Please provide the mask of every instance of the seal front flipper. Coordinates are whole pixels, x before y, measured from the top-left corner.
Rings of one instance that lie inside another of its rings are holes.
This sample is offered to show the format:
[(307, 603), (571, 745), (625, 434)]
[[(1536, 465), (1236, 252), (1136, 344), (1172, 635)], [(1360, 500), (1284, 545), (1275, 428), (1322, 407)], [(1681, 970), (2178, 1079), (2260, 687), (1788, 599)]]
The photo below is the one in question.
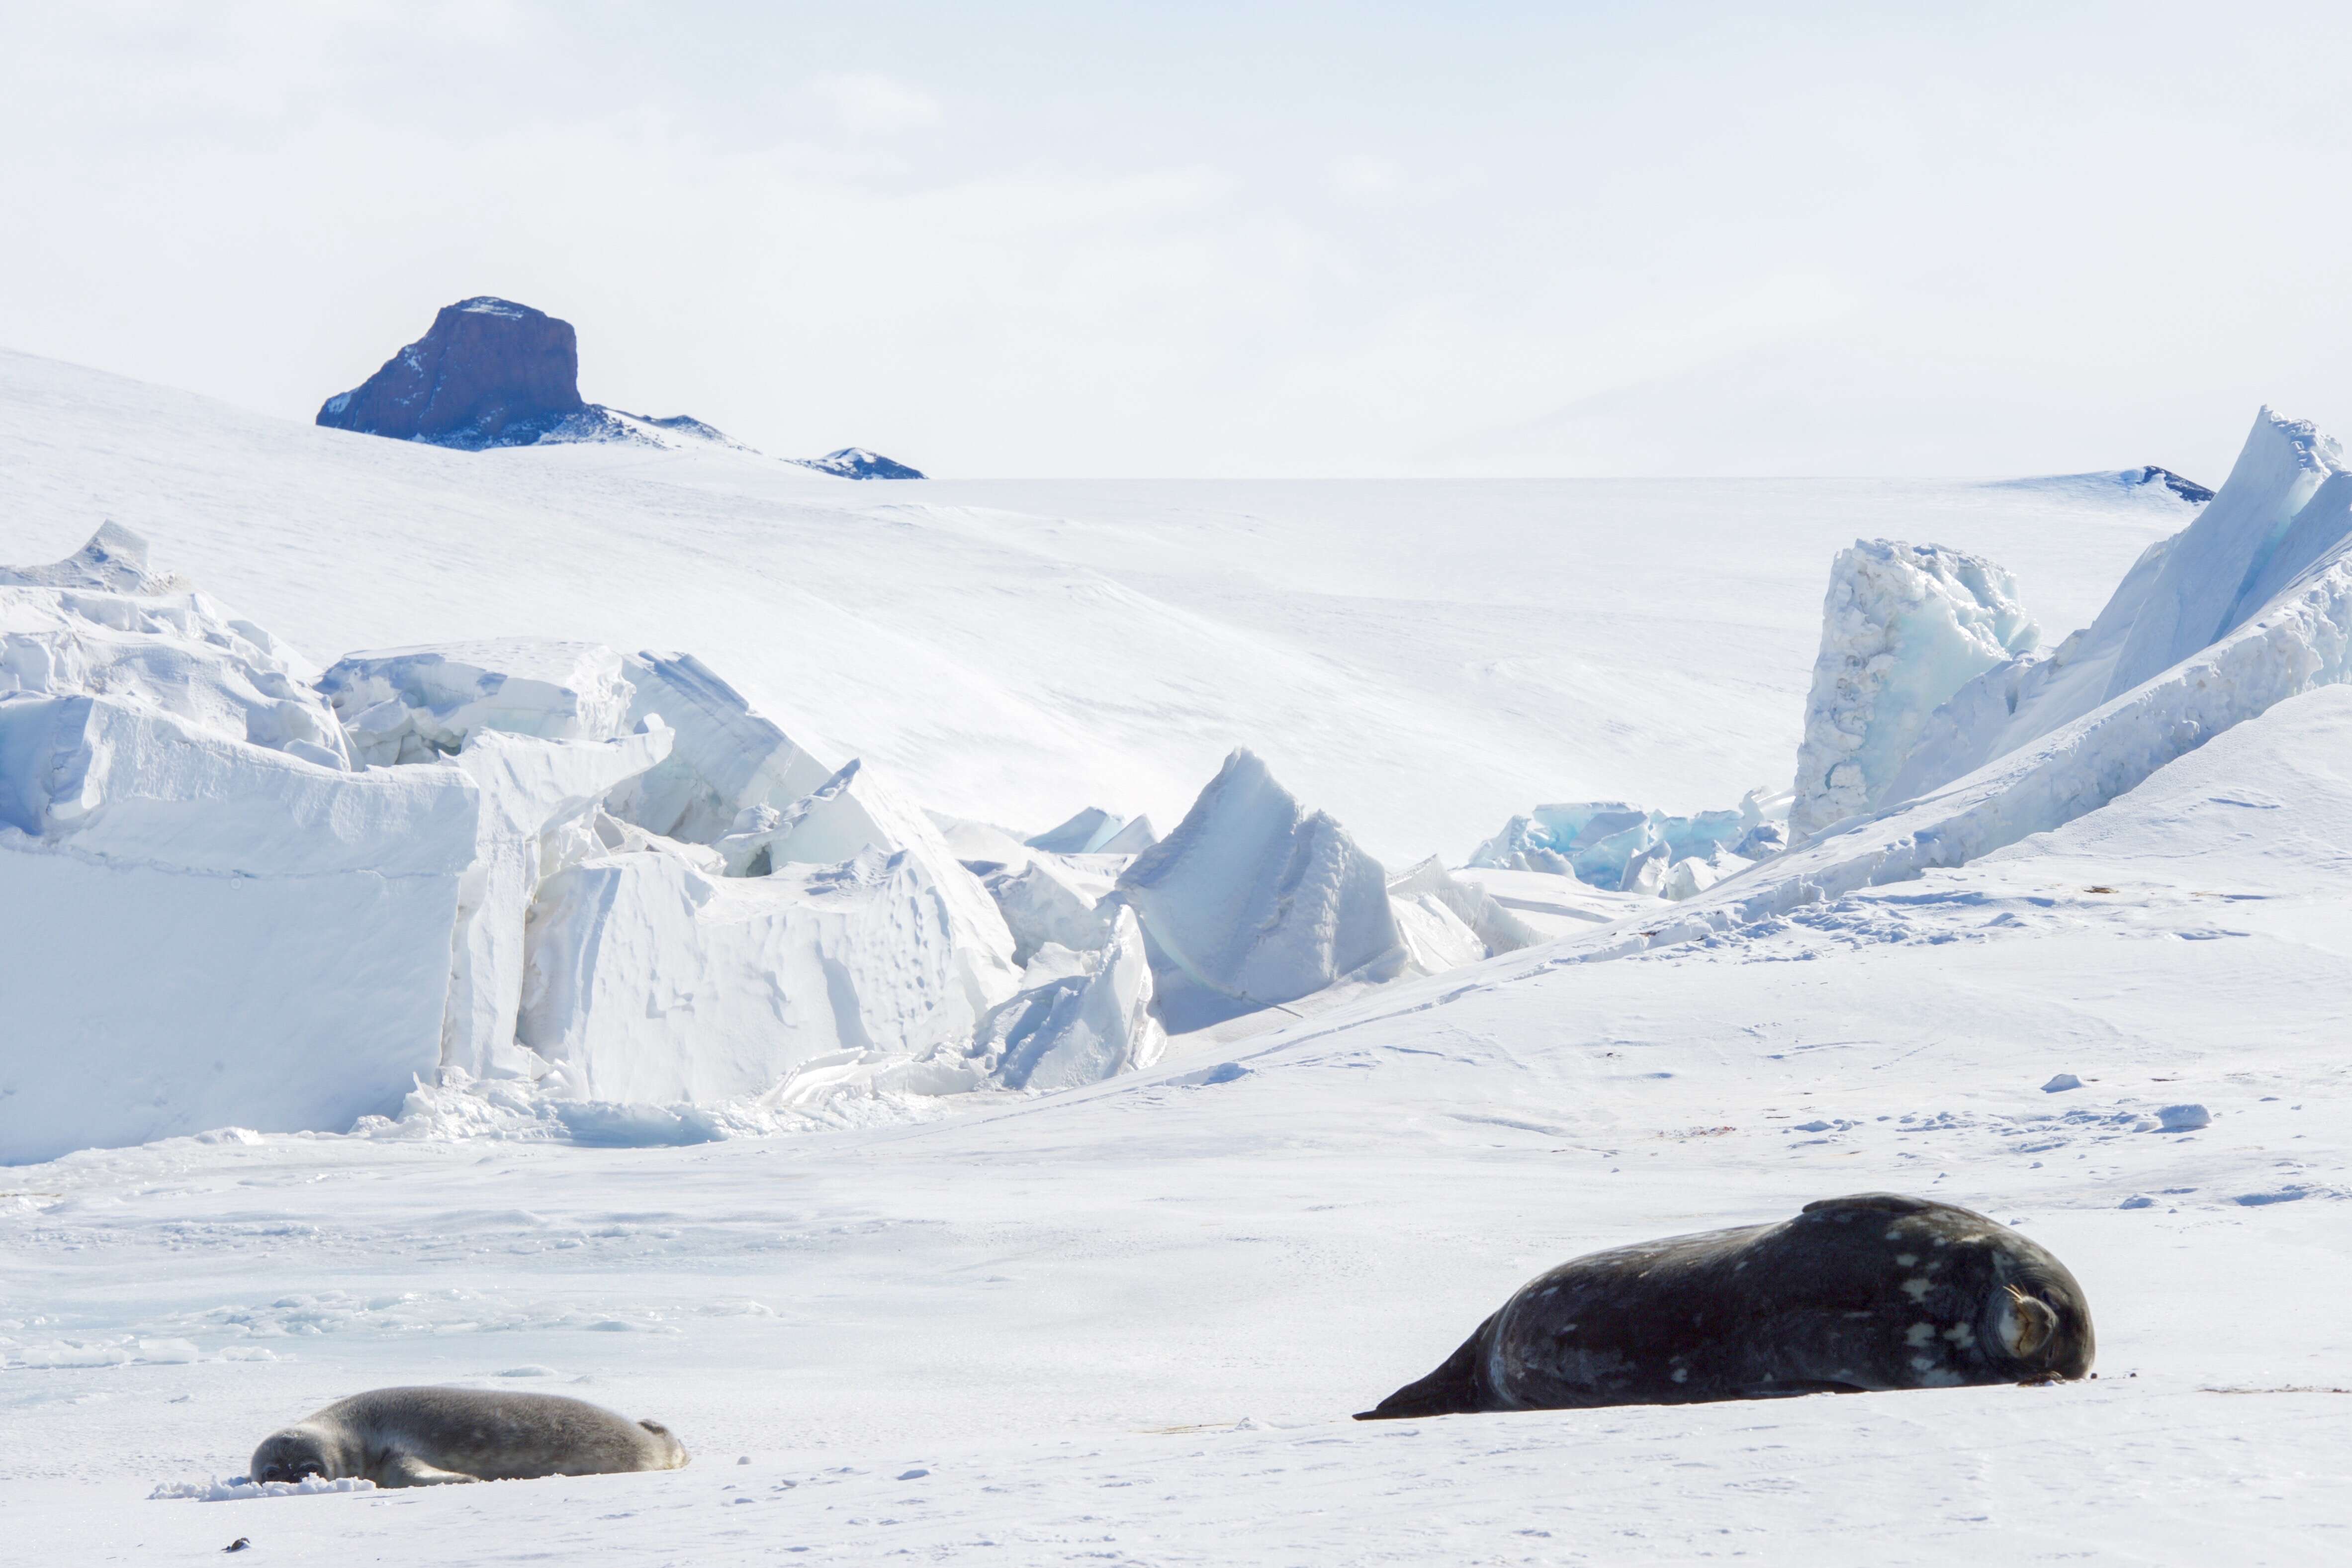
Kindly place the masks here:
[(1429, 1374), (1395, 1391), (1370, 1411), (1356, 1413), (1354, 1420), (1393, 1419), (1480, 1412), (1489, 1407), (1478, 1379), (1478, 1368), (1498, 1314), (1491, 1315), (1445, 1362)]
[(478, 1482), (478, 1477), (436, 1468), (407, 1454), (394, 1453), (388, 1455), (376, 1466), (371, 1478), (386, 1489)]

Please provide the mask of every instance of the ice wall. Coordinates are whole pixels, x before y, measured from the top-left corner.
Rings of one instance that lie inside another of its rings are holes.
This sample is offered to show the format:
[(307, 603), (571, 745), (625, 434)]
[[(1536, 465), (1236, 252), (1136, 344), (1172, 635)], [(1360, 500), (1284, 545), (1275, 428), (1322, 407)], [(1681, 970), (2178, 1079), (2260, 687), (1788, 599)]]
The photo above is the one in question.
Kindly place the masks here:
[(541, 889), (530, 918), (520, 1039), (561, 1070), (565, 1089), (584, 1099), (620, 1101), (712, 1101), (767, 1092), (797, 1068), (837, 1052), (960, 1050), (981, 1016), (961, 972), (965, 956), (948, 900), (912, 853), (866, 850), (838, 865), (782, 865), (770, 875), (749, 879), (708, 876), (679, 856), (656, 848), (587, 859), (556, 873)]
[(1985, 559), (1940, 546), (1862, 540), (1835, 557), (1824, 605), (1822, 637), (1806, 710), (1789, 827), (1798, 839), (1877, 807), (1937, 709), (1983, 672), (2034, 647), (2040, 638), (2009, 574)]
[(79, 1147), (124, 1144), (234, 1124), (266, 1131), (347, 1128), (361, 1114), (394, 1112), (417, 1077), (437, 1068), (459, 890), (475, 857), (478, 790), (451, 768), (357, 774), (308, 762), (113, 697), (17, 694), (0, 700), (0, 1162), (39, 1161)]
[(1135, 911), (1166, 964), (1214, 995), (1246, 1007), (1285, 1003), (1348, 978), (1388, 979), (1406, 963), (1379, 863), (1361, 851), (1328, 814), (1306, 811), (1248, 750), (1235, 750), (1170, 836), (1139, 856), (1118, 883), (1119, 895)]
[(584, 846), (566, 832), (585, 822), (607, 792), (659, 763), (670, 751), (671, 734), (655, 721), (646, 733), (600, 743), (552, 742), (485, 730), (472, 734), (449, 765), (475, 784), (479, 795), (474, 856), (462, 885), (453, 940), (452, 973), (442, 1035), (441, 1062), (476, 1077), (531, 1076), (535, 1065), (516, 1049), (518, 1016), (525, 973), (527, 913), (543, 877)]

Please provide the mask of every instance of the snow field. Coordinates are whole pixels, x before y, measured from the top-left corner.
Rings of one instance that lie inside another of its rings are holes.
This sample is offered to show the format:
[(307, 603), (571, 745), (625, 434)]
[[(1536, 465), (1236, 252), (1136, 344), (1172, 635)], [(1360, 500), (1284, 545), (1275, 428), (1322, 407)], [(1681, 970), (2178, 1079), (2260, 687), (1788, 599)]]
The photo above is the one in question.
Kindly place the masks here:
[[(644, 824), (671, 807), (748, 858), (855, 816), (895, 843), (787, 882), (984, 856), (1028, 888), (971, 1053), (977, 1071), (1140, 1068), (1046, 1096), (924, 1100), (846, 1038), (777, 1092), (702, 1106), (557, 1101), (464, 1074), (345, 1136), (223, 1130), (0, 1169), (0, 1412), (20, 1442), (0, 1481), (12, 1549), (73, 1563), (211, 1556), (240, 1534), (287, 1561), (522, 1562), (563, 1550), (623, 1562), (1599, 1562), (1804, 1553), (1811, 1562), (2332, 1561), (2352, 1456), (2343, 1208), (2352, 1180), (2340, 1001), (2352, 972), (2342, 826), (2352, 808), (2352, 695), (2339, 686), (2347, 591), (2324, 444), (2275, 419), (2182, 544), (2147, 551), (2194, 514), (2105, 475), (2020, 486), (914, 487), (880, 504), (727, 452), (447, 454), (302, 431), (35, 360), (0, 359), (0, 557), (61, 555), (117, 500), (173, 520), (175, 559), (316, 652), (423, 637), (557, 636), (708, 657), (655, 656), (742, 777), (642, 766), (641, 822), (513, 777), (511, 841), (583, 886), (550, 907), (588, 923), (647, 868), (717, 889), (679, 921), (717, 920), (743, 886)], [(1355, 1426), (1345, 1417), (1433, 1364), (1526, 1278), (1571, 1255), (1642, 1237), (1782, 1217), (1813, 1197), (1883, 1187), (1968, 1204), (2053, 1246), (2088, 1289), (2102, 1351), (2095, 1384)], [(1647, 887), (1616, 890), (1511, 866), (1448, 875), (1391, 846), (1461, 850), (1527, 802), (1618, 792), (1689, 810), (1786, 772), (1829, 554), (1888, 531), (1998, 559), (2053, 626), (2105, 614), (2069, 652), (1971, 679), (1948, 720), (2021, 694), (2021, 747), (1914, 803), (1661, 904)], [(236, 1475), (262, 1434), (356, 1388), (441, 1380), (570, 1391), (675, 1426), (697, 1458), (684, 1473), (213, 1503), (149, 1497)], [(1088, 953), (1047, 929), (1120, 867), (1017, 842), (1090, 800), (1172, 821), (1231, 742), (1259, 742), (1139, 867), (1182, 917), (1228, 900), (1278, 941), (1153, 952), (1129, 913)], [(484, 763), (707, 742), (630, 710), (571, 740), (470, 735), (482, 751), (397, 771), (477, 807), (404, 839), (434, 898), (482, 909)], [(1349, 973), (1376, 947), (1401, 978), (1333, 985), (1163, 1043), (1136, 1026), (1144, 988), (1173, 972), (1232, 1001)], [(2209, 584), (2239, 584), (2186, 662), (2070, 709)], [(803, 813), (844, 735), (958, 820), (863, 798), (862, 768)], [(128, 943), (256, 940), (221, 910), (147, 895), (163, 924)], [(372, 781), (236, 742), (239, 777), (347, 793)], [(82, 963), (109, 938), (18, 912), (14, 951)], [(440, 752), (453, 735), (404, 716), (376, 739)], [(425, 707), (496, 699), (480, 679)]]

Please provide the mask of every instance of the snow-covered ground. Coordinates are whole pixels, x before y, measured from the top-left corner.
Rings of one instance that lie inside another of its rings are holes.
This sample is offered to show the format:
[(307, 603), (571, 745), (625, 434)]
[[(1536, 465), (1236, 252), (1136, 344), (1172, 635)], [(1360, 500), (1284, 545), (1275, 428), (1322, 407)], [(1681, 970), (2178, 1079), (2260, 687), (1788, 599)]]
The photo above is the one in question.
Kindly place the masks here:
[[(2158, 771), (2111, 805), (1976, 860), (1596, 963), (1585, 937), (1171, 1040), (1151, 1070), (1056, 1095), (938, 1101), (925, 1119), (673, 1148), (584, 1148), (518, 1120), (471, 1137), (212, 1135), (0, 1169), (0, 1557), (50, 1563), (207, 1560), (238, 1536), (273, 1561), (1243, 1563), (2337, 1561), (2352, 1549), (2351, 1086), (2341, 999), (2352, 991), (2352, 690), (2294, 696)], [(1999, 561), (2050, 636), (2088, 622), (2133, 557), (2192, 515), (2166, 499), (2084, 479), (2018, 486), (1868, 483), (871, 487), (776, 475), (730, 454), (449, 453), (304, 429), (43, 362), (0, 357), (0, 561), (55, 560), (111, 514), (211, 589), (322, 661), (359, 647), (519, 631), (693, 649), (772, 707), (920, 782), (927, 802), (1040, 829), (1088, 802), (1176, 818), (1230, 744), (1249, 743), (1398, 869), (1424, 848), (1454, 859), (1534, 801), (1616, 795), (1689, 810), (1791, 775), (1830, 554), (1862, 533), (1944, 543)], [(1436, 1363), (1524, 1279), (1576, 1253), (1650, 1236), (1780, 1217), (1815, 1196), (1890, 1187), (1975, 1206), (2052, 1246), (2090, 1293), (2100, 1377), (2077, 1384), (1355, 1425), (1346, 1418)], [(696, 1456), (681, 1473), (230, 1502), (146, 1500), (157, 1486), (234, 1476), (269, 1429), (360, 1387), (437, 1380), (572, 1393), (672, 1426)], [(2162, 1110), (2193, 1103), (2210, 1124), (2167, 1132)], [(1570, 882), (1560, 907), (1619, 907)]]

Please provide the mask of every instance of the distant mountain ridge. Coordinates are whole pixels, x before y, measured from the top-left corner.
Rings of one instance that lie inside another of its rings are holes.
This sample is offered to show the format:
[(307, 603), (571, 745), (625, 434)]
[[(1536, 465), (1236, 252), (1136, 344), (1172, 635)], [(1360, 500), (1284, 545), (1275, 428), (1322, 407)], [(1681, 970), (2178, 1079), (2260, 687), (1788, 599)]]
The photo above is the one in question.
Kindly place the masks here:
[[(494, 296), (478, 296), (443, 307), (424, 337), (404, 346), (361, 385), (326, 399), (315, 420), (321, 426), (470, 450), (557, 442), (621, 442), (667, 447), (688, 442), (753, 450), (689, 416), (651, 416), (586, 402), (579, 394), (577, 337), (572, 324), (529, 306)], [(850, 479), (922, 479), (920, 471), (862, 447), (845, 447), (816, 459), (786, 459), (814, 470)]]

